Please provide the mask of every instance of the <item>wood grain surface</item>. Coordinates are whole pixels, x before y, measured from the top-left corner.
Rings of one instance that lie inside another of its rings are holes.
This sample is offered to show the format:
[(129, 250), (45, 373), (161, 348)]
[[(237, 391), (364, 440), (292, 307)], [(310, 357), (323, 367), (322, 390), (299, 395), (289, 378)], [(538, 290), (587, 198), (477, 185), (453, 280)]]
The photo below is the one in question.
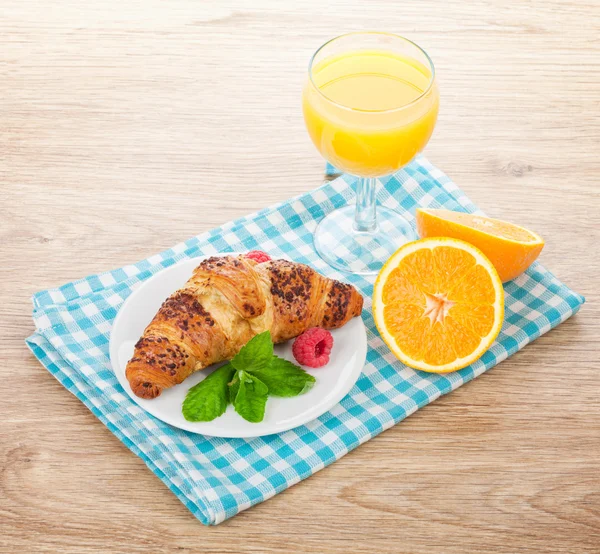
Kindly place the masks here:
[[(600, 257), (600, 1), (572, 0), (443, 2), (434, 0), (205, 2), (104, 0), (100, 2), (0, 0), (0, 551), (4, 553), (270, 552), (369, 553), (550, 552), (591, 553), (600, 551), (600, 364), (598, 360)], [(42, 367), (23, 345), (32, 328), (30, 297), (33, 292), (144, 258), (202, 231), (319, 185), (323, 166), (302, 125), (300, 94), (309, 57), (322, 42), (337, 34), (365, 28), (404, 33), (425, 47), (436, 62), (442, 98), (440, 120), (427, 152), (488, 214), (530, 226), (547, 239), (541, 261), (588, 300), (579, 314), (482, 377), (424, 409), (301, 484), (213, 529), (202, 526), (160, 481)]]

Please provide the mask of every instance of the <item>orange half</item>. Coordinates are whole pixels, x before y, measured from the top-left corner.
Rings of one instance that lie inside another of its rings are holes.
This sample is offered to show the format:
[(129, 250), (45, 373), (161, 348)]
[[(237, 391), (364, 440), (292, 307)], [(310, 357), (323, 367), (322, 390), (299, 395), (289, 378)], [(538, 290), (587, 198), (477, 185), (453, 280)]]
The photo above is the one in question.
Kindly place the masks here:
[(500, 331), (504, 315), (504, 293), (500, 277), (490, 260), (478, 249), (465, 241), (449, 238), (428, 238), (406, 244), (393, 254), (379, 274), (374, 287), (373, 302), (374, 319), (382, 338), (397, 358), (409, 367), (429, 372), (446, 373), (466, 367), (481, 357), (490, 347)]
[(419, 208), (416, 212), (416, 221), (418, 233), (421, 238), (437, 237), (448, 237), (461, 239), (479, 248), (490, 260), (497, 270), (502, 282), (506, 282), (515, 278), (526, 270), (538, 257), (544, 246), (544, 242), (541, 237), (532, 231), (508, 222), (477, 215), (458, 212), (442, 209), (427, 209)]

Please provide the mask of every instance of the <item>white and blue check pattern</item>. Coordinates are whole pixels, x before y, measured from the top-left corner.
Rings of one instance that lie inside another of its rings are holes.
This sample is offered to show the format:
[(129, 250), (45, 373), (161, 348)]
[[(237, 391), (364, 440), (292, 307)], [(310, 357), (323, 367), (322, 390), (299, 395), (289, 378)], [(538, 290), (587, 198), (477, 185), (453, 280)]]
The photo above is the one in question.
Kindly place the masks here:
[[(324, 263), (314, 251), (312, 235), (319, 220), (327, 213), (352, 201), (354, 178), (343, 176), (313, 191), (207, 232), (136, 264), (37, 293), (33, 298), (36, 332), (26, 341), (32, 351), (55, 377), (80, 400), (169, 487), (203, 524), (217, 524), (306, 478), (434, 400), (473, 379), (577, 312), (584, 300), (537, 263), (515, 281), (506, 284), (506, 316), (501, 334), (488, 352), (472, 366), (448, 375), (427, 374), (409, 369), (396, 360), (379, 337), (371, 313), (372, 278), (341, 275)], [(142, 280), (181, 260), (205, 254), (262, 249), (274, 257), (283, 256), (311, 265), (325, 275), (352, 282), (366, 297), (363, 319), (368, 330), (369, 347), (364, 371), (349, 395), (330, 411), (309, 424), (281, 434), (246, 440), (211, 438), (180, 431), (148, 415), (122, 390), (109, 362), (108, 345), (112, 322), (125, 299)], [(378, 201), (403, 213), (413, 223), (416, 206), (447, 208), (475, 213), (477, 209), (447, 176), (421, 157), (393, 176), (383, 180)]]

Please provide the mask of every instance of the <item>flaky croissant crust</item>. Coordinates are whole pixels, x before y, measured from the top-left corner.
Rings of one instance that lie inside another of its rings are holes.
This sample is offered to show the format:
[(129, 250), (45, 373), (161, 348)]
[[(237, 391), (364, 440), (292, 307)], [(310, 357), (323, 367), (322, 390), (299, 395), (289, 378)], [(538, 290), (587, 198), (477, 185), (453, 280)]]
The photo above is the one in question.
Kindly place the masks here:
[(261, 264), (239, 255), (206, 258), (199, 264), (186, 284), (165, 301), (135, 346), (134, 354), (126, 367), (126, 376), (134, 393), (141, 398), (155, 398), (165, 389), (180, 383), (192, 373), (218, 362), (230, 359), (256, 334), (270, 330), (274, 342), (279, 343), (297, 336), (310, 327), (339, 328), (362, 312), (363, 298), (353, 286), (324, 277), (308, 266), (284, 260), (272, 260)]

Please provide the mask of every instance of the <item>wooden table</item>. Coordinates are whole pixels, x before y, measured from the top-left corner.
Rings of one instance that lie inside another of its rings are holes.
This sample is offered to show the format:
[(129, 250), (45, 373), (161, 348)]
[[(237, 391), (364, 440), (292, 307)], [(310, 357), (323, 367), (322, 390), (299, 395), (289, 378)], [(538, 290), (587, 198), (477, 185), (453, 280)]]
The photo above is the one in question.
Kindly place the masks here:
[[(600, 548), (600, 381), (599, 344), (600, 118), (600, 1), (437, 2), (433, 0), (305, 2), (260, 1), (223, 3), (183, 1), (104, 2), (3, 0), (0, 11), (0, 319), (2, 400), (0, 406), (0, 551), (8, 553), (163, 552), (415, 552), (598, 552)], [(578, 315), (484, 376), (426, 408), (308, 480), (215, 528), (205, 528), (80, 402), (59, 385), (26, 349), (23, 339), (33, 331), (29, 298), (34, 291), (138, 260), (224, 222), (318, 186), (324, 164), (305, 135), (300, 107), (300, 93), (310, 55), (326, 38), (351, 30), (372, 28), (401, 32), (424, 46), (436, 61), (442, 98), (440, 121), (426, 154), (490, 214), (532, 227), (548, 240), (541, 261), (589, 301)]]

